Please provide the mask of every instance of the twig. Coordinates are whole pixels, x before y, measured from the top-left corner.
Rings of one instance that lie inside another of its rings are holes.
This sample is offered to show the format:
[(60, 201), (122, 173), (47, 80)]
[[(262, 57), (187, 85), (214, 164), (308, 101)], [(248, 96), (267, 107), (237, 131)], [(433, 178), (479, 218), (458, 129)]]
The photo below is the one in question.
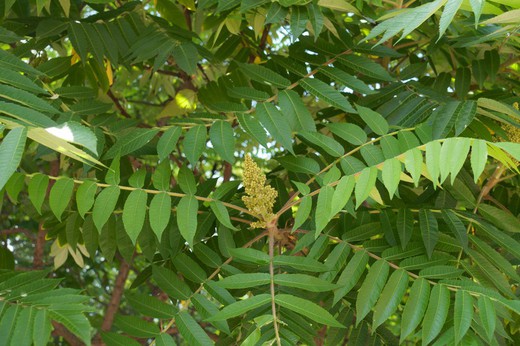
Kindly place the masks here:
[(107, 92), (107, 94), (111, 99), (115, 105), (116, 107), (123, 116), (127, 118), (131, 118), (130, 114), (126, 111), (126, 110), (121, 104), (119, 99), (115, 96), (111, 90), (110, 88)]
[(277, 346), (281, 346), (281, 342), (278, 325), (277, 318), (276, 306), (275, 297), (274, 269), (274, 262), (273, 264), (274, 255), (275, 237), (278, 233), (278, 230), (276, 226), (276, 219), (268, 224), (269, 242), (268, 246), (269, 250), (269, 257), (270, 261), (269, 263), (270, 283), (271, 305), (271, 309), (273, 317), (273, 324)]
[(70, 345), (73, 346), (83, 346), (84, 344), (77, 336), (72, 333), (65, 327), (61, 324), (55, 321), (51, 321), (54, 328), (53, 335), (60, 336)]
[[(111, 328), (116, 315), (119, 309), (121, 298), (123, 294), (124, 290), (124, 286), (129, 273), (130, 268), (130, 264), (122, 258), (120, 258), (120, 264), (119, 272), (115, 280), (114, 287), (112, 291), (111, 299), (105, 312), (104, 318), (101, 327), (100, 331), (110, 331)], [(94, 339), (100, 339), (99, 333)]]
[(5, 229), (0, 231), (0, 235), (8, 235), (21, 233), (23, 234), (32, 240), (36, 240), (37, 237), (29, 230), (24, 228), (16, 227), (15, 228)]

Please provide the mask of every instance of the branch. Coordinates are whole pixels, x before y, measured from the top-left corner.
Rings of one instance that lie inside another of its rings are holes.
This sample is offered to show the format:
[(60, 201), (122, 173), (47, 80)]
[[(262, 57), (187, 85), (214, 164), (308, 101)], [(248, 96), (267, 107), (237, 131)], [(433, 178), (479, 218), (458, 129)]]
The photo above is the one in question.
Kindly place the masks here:
[(17, 227), (16, 227), (8, 229), (0, 230), (0, 235), (8, 235), (21, 233), (23, 234), (32, 240), (36, 240), (36, 236), (30, 230), (23, 228)]
[(61, 336), (69, 345), (74, 346), (83, 346), (84, 344), (80, 339), (61, 324), (55, 321), (51, 321), (54, 328), (53, 335), (57, 336)]
[(115, 105), (116, 107), (123, 116), (127, 118), (131, 118), (130, 114), (127, 112), (125, 108), (121, 105), (120, 101), (113, 93), (111, 89), (109, 89), (107, 93), (107, 94), (111, 99)]
[(274, 221), (268, 223), (268, 227), (267, 229), (269, 236), (269, 242), (268, 246), (269, 250), (269, 263), (270, 285), (271, 305), (271, 309), (273, 317), (273, 324), (277, 346), (281, 346), (281, 341), (279, 333), (279, 329), (277, 319), (277, 315), (275, 299), (275, 294), (274, 271), (274, 262), (273, 264), (274, 252), (275, 238), (278, 234), (278, 230), (276, 226), (277, 219), (272, 220)]
[[(111, 299), (105, 312), (105, 316), (100, 329), (102, 331), (110, 331), (115, 317), (119, 309), (121, 298), (123, 294), (124, 290), (124, 286), (129, 273), (130, 268), (130, 264), (122, 258), (120, 258), (120, 264), (119, 272), (115, 280), (114, 287), (112, 291)], [(101, 341), (100, 334), (96, 334), (95, 341)]]

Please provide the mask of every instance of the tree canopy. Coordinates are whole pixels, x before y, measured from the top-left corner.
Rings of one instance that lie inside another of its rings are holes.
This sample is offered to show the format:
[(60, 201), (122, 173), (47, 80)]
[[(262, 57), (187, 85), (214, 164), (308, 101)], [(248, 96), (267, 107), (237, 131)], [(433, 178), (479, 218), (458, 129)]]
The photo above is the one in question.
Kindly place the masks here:
[(5, 0), (0, 8), (0, 345), (92, 344), (97, 345), (399, 345), (506, 345), (520, 344), (520, 182), (518, 169), (520, 158), (520, 1), (516, 0), (197, 0), (112, 1), (108, 0)]

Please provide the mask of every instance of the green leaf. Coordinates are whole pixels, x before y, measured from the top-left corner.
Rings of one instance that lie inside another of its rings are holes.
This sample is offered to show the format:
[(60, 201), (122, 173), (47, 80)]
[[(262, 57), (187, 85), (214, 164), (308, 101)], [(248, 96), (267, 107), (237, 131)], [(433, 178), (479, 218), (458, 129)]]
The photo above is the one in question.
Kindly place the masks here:
[(3, 68), (5, 67), (0, 67), (0, 82), (11, 85), (17, 88), (21, 89), (37, 94), (48, 94), (45, 90), (39, 86), (30, 79), (19, 73), (9, 69)]
[(235, 98), (250, 100), (261, 101), (267, 100), (270, 96), (269, 94), (263, 91), (248, 87), (232, 87), (227, 90), (227, 93), (230, 97)]
[(365, 143), (367, 139), (366, 133), (358, 126), (354, 124), (346, 123), (329, 123), (325, 125), (330, 129), (332, 133), (346, 141), (354, 145), (361, 145)]
[(438, 224), (436, 219), (432, 211), (428, 209), (419, 209), (419, 223), (422, 237), (423, 241), (425, 247), (429, 258), (431, 258), (434, 248), (438, 241), (439, 235), (438, 228)]
[(358, 325), (369, 312), (376, 302), (382, 291), (387, 279), (389, 271), (389, 266), (385, 260), (377, 260), (372, 266), (358, 292), (358, 297), (356, 301), (356, 325)]
[(516, 271), (509, 261), (505, 258), (498, 252), (484, 241), (475, 236), (470, 237), (471, 242), (475, 245), (475, 250), (477, 251), (485, 257), (494, 265), (500, 270), (517, 282), (520, 282), (520, 275)]
[(155, 340), (157, 346), (176, 346), (176, 344), (174, 340), (171, 335), (164, 333), (162, 333), (158, 335)]
[(172, 50), (171, 53), (177, 65), (184, 71), (190, 75), (195, 74), (197, 68), (198, 54), (197, 49), (193, 43), (189, 42), (185, 42), (175, 46)]
[(243, 274), (237, 274), (223, 278), (217, 282), (218, 285), (227, 289), (237, 289), (250, 288), (258, 286), (265, 285), (270, 283), (270, 275), (267, 273), (245, 273)]
[(327, 186), (322, 187), (319, 193), (317, 201), (315, 217), (316, 219), (316, 224), (315, 237), (316, 239), (321, 232), (329, 222), (333, 215), (329, 215), (331, 210), (334, 191), (332, 187), (327, 185)]
[(61, 216), (65, 210), (69, 203), (72, 196), (74, 185), (74, 181), (69, 178), (61, 178), (56, 181), (51, 190), (49, 196), (49, 204), (52, 211), (58, 220), (61, 220)]
[(462, 222), (452, 210), (448, 209), (442, 209), (441, 214), (445, 222), (450, 230), (455, 236), (459, 241), (464, 249), (467, 249), (468, 239), (465, 226)]
[(8, 100), (15, 102), (32, 109), (52, 114), (58, 114), (60, 113), (57, 109), (53, 107), (48, 103), (29, 92), (12, 87), (4, 84), (0, 84), (0, 96)]
[(278, 100), (280, 108), (287, 118), (292, 131), (316, 131), (316, 127), (311, 114), (303, 102), (300, 96), (294, 90), (284, 90), (278, 93)]
[(281, 163), (288, 171), (313, 175), (317, 174), (320, 170), (320, 166), (315, 160), (308, 157), (302, 156), (294, 156), (289, 155), (281, 157), (274, 158)]
[(384, 135), (389, 131), (389, 126), (387, 120), (380, 114), (368, 108), (357, 105), (356, 106), (359, 115), (372, 131), (379, 135)]
[(520, 233), (520, 221), (517, 217), (510, 213), (496, 207), (486, 204), (480, 204), (478, 208), (479, 213), (487, 220), (491, 221), (497, 225), (502, 229), (508, 232), (515, 233)]
[(138, 342), (131, 338), (114, 332), (101, 332), (101, 336), (104, 343), (108, 346), (136, 346), (140, 345)]
[(88, 212), (94, 204), (96, 191), (97, 191), (97, 184), (93, 181), (89, 180), (85, 180), (78, 188), (76, 194), (76, 202), (79, 214), (83, 219), (87, 211)]
[(446, 286), (437, 283), (432, 289), (427, 310), (426, 311), (422, 325), (423, 326), (422, 335), (423, 342), (426, 344), (430, 343), (440, 332), (446, 320), (448, 314), (450, 303), (450, 293)]
[(231, 248), (227, 250), (233, 258), (252, 263), (261, 265), (268, 264), (270, 260), (268, 255), (261, 251), (255, 249), (249, 248)]
[(188, 243), (190, 247), (193, 247), (194, 238), (197, 228), (197, 220), (198, 202), (194, 196), (187, 195), (187, 196), (182, 197), (177, 207), (177, 223), (180, 232), (183, 237)]
[(31, 179), (28, 186), (28, 190), (29, 198), (31, 202), (41, 216), (41, 208), (47, 193), (47, 191), (49, 180), (48, 176), (42, 174), (36, 173)]
[(138, 189), (131, 192), (127, 198), (124, 205), (122, 217), (123, 222), (126, 232), (132, 241), (135, 246), (137, 238), (143, 227), (146, 213), (147, 205), (147, 193), (140, 189)]
[(25, 127), (17, 127), (13, 129), (5, 136), (0, 144), (0, 190), (3, 188), (11, 176), (17, 168), (21, 160), (27, 136), (27, 131)]
[[(200, 315), (202, 320), (205, 320), (218, 313), (219, 311), (217, 303), (209, 300), (206, 295), (200, 294), (196, 294), (191, 297), (191, 301)], [(215, 321), (211, 323), (217, 328), (223, 332), (229, 335), (231, 334), (228, 323), (225, 321)]]
[(197, 125), (193, 127), (185, 134), (183, 144), (184, 142), (184, 153), (188, 159), (190, 163), (194, 166), (198, 161), (204, 149), (206, 142), (206, 136), (207, 134), (205, 126), (201, 125)]
[(402, 168), (401, 163), (397, 158), (391, 158), (393, 159), (388, 159), (383, 163), (382, 176), (382, 180), (385, 187), (388, 191), (390, 198), (394, 198), (393, 197), (399, 185), (402, 172)]
[(191, 294), (191, 291), (187, 284), (182, 281), (174, 272), (166, 268), (154, 265), (152, 267), (152, 276), (154, 280), (161, 289), (171, 297), (175, 299), (184, 300), (188, 299)]
[(226, 207), (225, 207), (223, 203), (217, 200), (215, 200), (210, 202), (210, 205), (211, 209), (221, 224), (230, 229), (235, 230), (239, 230), (231, 223), (230, 219), (229, 214)]
[(128, 180), (128, 182), (131, 187), (138, 188), (143, 188), (147, 174), (146, 169), (138, 169), (132, 174)]
[(405, 270), (401, 269), (393, 272), (384, 288), (378, 301), (374, 308), (374, 311), (372, 328), (375, 329), (389, 318), (395, 311), (405, 293), (408, 286), (408, 275)]
[(275, 284), (288, 287), (293, 287), (313, 292), (325, 292), (330, 291), (338, 287), (336, 285), (322, 279), (316, 278), (316, 277), (304, 274), (276, 274), (274, 277)]
[(203, 346), (212, 345), (214, 344), (206, 333), (201, 327), (193, 318), (189, 313), (182, 311), (175, 316), (175, 321), (180, 333), (189, 345)]
[(323, 152), (328, 154), (334, 157), (341, 157), (344, 153), (344, 149), (342, 145), (332, 138), (321, 133), (317, 132), (302, 131), (297, 134), (310, 143), (319, 147)]
[(477, 182), (485, 168), (487, 161), (488, 154), (486, 142), (482, 140), (474, 139), (472, 143), (470, 161), (472, 170), (474, 175), (474, 179), (475, 183)]
[(118, 186), (109, 186), (101, 191), (97, 197), (95, 201), (92, 214), (94, 223), (99, 232), (103, 227), (108, 220), (110, 216), (114, 210), (120, 195), (120, 190)]
[(126, 292), (125, 295), (130, 305), (139, 312), (144, 315), (156, 318), (167, 319), (171, 319), (178, 310), (172, 305), (164, 302), (153, 296), (148, 295), (135, 292)]
[(323, 27), (324, 23), (324, 19), (320, 7), (313, 3), (309, 3), (307, 6), (308, 16), (309, 14), (309, 20), (312, 26), (314, 32), (315, 40), (318, 37)]
[(425, 156), (426, 166), (427, 170), (430, 175), (431, 179), (435, 186), (437, 186), (439, 182), (440, 169), (441, 165), (441, 160), (440, 156), (441, 152), (441, 145), (439, 141), (431, 141), (426, 144), (426, 151)]
[(493, 303), (489, 298), (484, 296), (480, 296), (477, 300), (478, 304), (478, 311), (482, 327), (484, 328), (488, 342), (492, 340), (496, 326), (496, 319), (497, 319), (495, 307)]
[(136, 316), (125, 315), (117, 314), (114, 321), (114, 326), (129, 335), (142, 338), (146, 338), (153, 337), (159, 333), (160, 331), (157, 325), (152, 322), (145, 321)]
[(172, 260), (172, 262), (178, 271), (187, 279), (193, 282), (197, 283), (201, 283), (207, 279), (207, 276), (204, 270), (200, 267), (198, 263), (190, 257), (184, 253), (178, 253)]
[(369, 86), (359, 79), (337, 68), (326, 66), (319, 69), (321, 73), (334, 80), (342, 85), (362, 94), (368, 95), (376, 93), (376, 91), (372, 90)]
[(310, 319), (318, 323), (326, 325), (333, 327), (341, 328), (345, 328), (345, 326), (339, 322), (326, 310), (314, 303), (308, 300), (294, 296), (286, 294), (279, 294), (275, 296), (275, 302), (282, 307), (289, 309)]
[(265, 127), (274, 140), (283, 146), (283, 148), (294, 154), (292, 146), (292, 136), (290, 128), (286, 118), (273, 104), (264, 102), (257, 105), (256, 110), (256, 115), (261, 124)]
[(404, 153), (404, 160), (405, 166), (407, 170), (411, 175), (414, 181), (414, 184), (417, 188), (422, 171), (423, 161), (422, 152), (417, 148), (413, 148)]
[(195, 178), (192, 171), (186, 166), (182, 166), (180, 169), (178, 174), (177, 181), (183, 192), (189, 195), (195, 195), (197, 188), (195, 180)]
[(126, 133), (118, 139), (116, 143), (107, 151), (102, 158), (108, 160), (113, 158), (117, 155), (124, 156), (133, 152), (141, 148), (151, 140), (160, 131), (156, 129), (135, 128), (130, 131)]
[(356, 285), (364, 271), (368, 263), (369, 257), (366, 251), (357, 251), (347, 265), (338, 279), (337, 284), (341, 287), (334, 291), (334, 298), (333, 305), (334, 305), (349, 292)]
[(367, 199), (370, 193), (375, 186), (375, 183), (377, 178), (378, 170), (375, 166), (371, 166), (366, 168), (362, 170), (356, 182), (355, 191), (356, 205), (356, 209)]
[(309, 196), (303, 196), (300, 203), (298, 206), (298, 209), (295, 216), (294, 224), (292, 229), (293, 231), (299, 228), (306, 221), (310, 214), (312, 207), (312, 198)]
[(107, 184), (114, 185), (119, 185), (120, 181), (120, 163), (121, 161), (119, 156), (116, 156), (112, 161), (112, 162), (105, 176), (105, 181)]
[(468, 138), (449, 138), (444, 141), (441, 150), (440, 162), (446, 163), (440, 166), (441, 179), (441, 183), (443, 182), (449, 173), (451, 177), (451, 184), (453, 185), (455, 179), (460, 170), (465, 162), (469, 152), (471, 140)]
[(345, 96), (331, 86), (315, 78), (308, 78), (300, 80), (300, 85), (310, 93), (321, 100), (326, 102), (332, 106), (342, 110), (348, 113), (357, 113), (355, 109), (350, 104)]
[(263, 66), (258, 65), (254, 64), (240, 64), (240, 67), (243, 71), (246, 76), (253, 80), (258, 82), (267, 84), (279, 88), (287, 88), (291, 83), (288, 79)]
[(213, 146), (215, 150), (223, 159), (232, 164), (235, 162), (234, 152), (235, 148), (234, 132), (232, 127), (229, 122), (221, 120), (216, 120), (213, 124), (210, 129), (209, 134), (210, 139)]
[(56, 124), (52, 119), (42, 113), (32, 109), (13, 103), (0, 101), (0, 112), (10, 116), (28, 125), (41, 127), (45, 128), (55, 126)]
[(309, 258), (284, 255), (278, 255), (273, 258), (273, 264), (279, 266), (289, 266), (295, 269), (300, 271), (317, 272), (324, 272), (330, 269), (324, 264), (316, 260)]
[(268, 294), (259, 294), (236, 302), (225, 307), (213, 316), (207, 319), (207, 321), (214, 321), (223, 320), (235, 317), (243, 314), (251, 310), (261, 307), (270, 303), (271, 301), (271, 296)]
[(438, 41), (443, 36), (450, 23), (451, 23), (454, 17), (461, 5), (463, 0), (457, 0), (453, 1), (447, 1), (440, 19), (439, 26), (439, 36)]
[(267, 149), (267, 137), (266, 133), (264, 129), (256, 118), (251, 115), (242, 113), (237, 113), (236, 115), (239, 123), (242, 128), (254, 139), (261, 145)]
[(177, 142), (180, 137), (182, 133), (182, 129), (176, 126), (172, 126), (166, 131), (162, 135), (159, 139), (157, 146), (157, 151), (159, 158), (161, 161), (168, 157), (170, 153), (171, 153), (175, 150)]
[(73, 121), (70, 121), (51, 127), (44, 129), (49, 133), (68, 142), (80, 145), (84, 147), (97, 156), (97, 139), (95, 135), (89, 128), (84, 126), (77, 122)]
[(85, 344), (90, 345), (90, 324), (87, 318), (81, 313), (75, 311), (59, 310), (49, 310), (49, 317), (54, 320), (64, 325), (67, 329), (80, 338)]
[(485, 235), (494, 241), (509, 252), (516, 257), (520, 257), (520, 243), (513, 238), (507, 235), (492, 225), (486, 222), (480, 222), (477, 226)]
[[(293, 38), (294, 39), (298, 38), (306, 29), (306, 25), (309, 20), (307, 11), (302, 7), (296, 6), (291, 8), (290, 27), (290, 31)], [(302, 2), (304, 3), (309, 1), (293, 0), (295, 1), (289, 0), (282, 0), (284, 1), (279, 1), (282, 6), (287, 7), (292, 5), (292, 3), (298, 2)], [(291, 3), (286, 5), (283, 3)]]
[(410, 290), (410, 294), (403, 311), (401, 324), (400, 343), (401, 343), (416, 329), (423, 317), (427, 308), (430, 292), (430, 284), (424, 278), (417, 278), (414, 282)]
[(339, 181), (335, 189), (332, 200), (330, 216), (333, 217), (339, 212), (343, 209), (350, 199), (355, 185), (355, 180), (353, 176), (343, 176)]
[(454, 321), (455, 343), (458, 344), (467, 332), (471, 324), (473, 316), (473, 299), (471, 295), (467, 291), (461, 290), (457, 290), (455, 296), (454, 317)]
[(465, 130), (467, 126), (471, 123), (474, 118), (476, 114), (477, 108), (477, 101), (463, 101), (457, 110), (455, 122), (455, 135), (457, 136)]
[(45, 309), (40, 309), (42, 310), (37, 310), (34, 318), (32, 334), (33, 342), (35, 346), (46, 346), (51, 335), (52, 329), (51, 321), (48, 315), (48, 311)]
[(340, 62), (351, 70), (357, 73), (361, 73), (368, 77), (375, 79), (379, 81), (386, 81), (390, 82), (395, 80), (381, 65), (376, 63), (367, 57), (351, 54), (349, 55), (344, 55), (339, 57), (338, 60)]
[(158, 190), (168, 191), (170, 187), (171, 177), (171, 169), (169, 160), (163, 160), (156, 168), (152, 175), (152, 179), (154, 187)]

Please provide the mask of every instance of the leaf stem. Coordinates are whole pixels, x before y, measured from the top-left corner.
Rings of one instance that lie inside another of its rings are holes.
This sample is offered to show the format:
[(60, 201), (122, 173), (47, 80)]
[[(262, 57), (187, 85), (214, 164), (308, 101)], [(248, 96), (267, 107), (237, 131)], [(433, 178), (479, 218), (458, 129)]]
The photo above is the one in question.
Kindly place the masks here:
[(275, 297), (274, 269), (273, 259), (274, 257), (275, 235), (279, 232), (276, 226), (276, 219), (269, 223), (267, 229), (269, 236), (269, 242), (268, 246), (269, 256), (270, 261), (269, 262), (270, 286), (271, 304), (271, 309), (273, 317), (273, 324), (277, 346), (281, 346), (281, 341), (279, 333), (279, 328), (278, 326), (277, 315)]
[[(165, 193), (172, 197), (183, 197), (187, 194), (174, 192), (148, 189), (144, 189), (127, 186), (117, 185), (119, 189), (129, 191), (141, 190), (149, 194), (156, 194)], [(195, 199), (204, 202), (209, 202), (218, 201), (228, 208), (236, 210), (248, 215), (255, 216), (248, 210), (230, 203), (220, 201), (212, 198), (199, 196), (194, 195)], [(103, 183), (95, 182), (96, 185), (101, 188), (105, 188), (113, 185)], [(48, 175), (48, 178), (52, 180), (57, 180), (64, 177)], [(85, 182), (81, 180), (73, 179), (74, 183), (80, 185)], [(26, 174), (26, 176), (30, 178), (37, 174), (35, 173), (33, 174)]]

